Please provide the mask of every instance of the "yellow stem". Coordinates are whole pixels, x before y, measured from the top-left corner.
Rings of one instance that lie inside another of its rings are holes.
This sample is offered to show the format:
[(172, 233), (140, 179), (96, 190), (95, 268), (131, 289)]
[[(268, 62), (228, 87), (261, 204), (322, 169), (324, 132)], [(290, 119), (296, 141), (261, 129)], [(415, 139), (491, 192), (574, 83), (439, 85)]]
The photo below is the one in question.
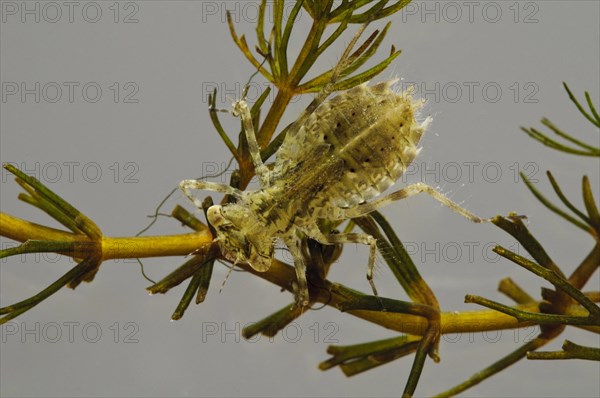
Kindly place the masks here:
[(209, 246), (212, 242), (213, 238), (209, 231), (175, 235), (132, 237), (103, 237), (102, 244), (102, 260), (115, 259), (156, 257), (188, 255), (203, 247)]
[[(102, 259), (137, 258), (169, 256), (185, 256), (212, 243), (212, 235), (207, 231), (177, 235), (138, 237), (102, 237)], [(445, 312), (441, 314), (441, 333), (478, 332), (492, 330), (510, 329), (528, 326), (532, 324), (519, 323), (512, 317), (493, 310), (463, 311)], [(69, 242), (90, 240), (87, 236), (63, 231), (33, 223), (0, 212), (0, 235), (23, 242), (29, 239), (63, 241)], [(398, 313), (355, 310), (348, 313), (390, 329), (405, 333), (420, 335), (427, 329), (427, 320), (422, 317)], [(292, 292), (291, 282), (295, 280), (294, 268), (284, 263), (274, 260), (268, 272), (257, 272), (245, 264), (237, 264), (249, 272)], [(318, 291), (317, 301), (334, 307), (346, 299), (342, 295), (337, 294), (333, 288), (331, 293)], [(587, 316), (587, 312), (581, 306), (573, 305), (565, 309), (565, 315)], [(517, 306), (520, 309), (533, 312), (539, 312), (538, 301)], [(587, 326), (583, 328), (600, 334), (600, 327)]]
[[(187, 255), (211, 243), (213, 238), (207, 229), (206, 231), (177, 235), (130, 237), (102, 237), (102, 260), (128, 258), (139, 258)], [(21, 242), (29, 240), (44, 240), (68, 242), (81, 242), (90, 240), (86, 235), (73, 233), (52, 228), (37, 224), (0, 212), (0, 235)]]
[(81, 236), (87, 237), (83, 235), (74, 234), (70, 232), (60, 230), (48, 227), (21, 219), (2, 212), (0, 212), (0, 235), (21, 242), (28, 240), (48, 240), (70, 242), (85, 240)]

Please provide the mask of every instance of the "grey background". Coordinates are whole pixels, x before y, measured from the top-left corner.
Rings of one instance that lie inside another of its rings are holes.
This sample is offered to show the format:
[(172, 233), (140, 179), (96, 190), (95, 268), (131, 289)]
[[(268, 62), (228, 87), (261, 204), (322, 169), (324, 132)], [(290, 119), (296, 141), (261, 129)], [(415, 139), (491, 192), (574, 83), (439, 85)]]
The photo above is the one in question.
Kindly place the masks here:
[[(223, 169), (229, 155), (210, 124), (206, 108), (207, 88), (216, 85), (234, 99), (254, 70), (232, 43), (224, 17), (226, 8), (234, 11), (238, 34), (245, 33), (252, 48), (255, 43), (256, 6), (253, 2), (151, 1), (121, 2), (116, 24), (114, 2), (79, 3), (70, 22), (66, 6), (58, 2), (64, 14), (53, 24), (54, 11), (39, 1), (40, 21), (3, 12), (0, 28), (1, 83), (56, 84), (63, 87), (63, 97), (54, 104), (47, 100), (55, 92), (47, 91), (37, 104), (32, 97), (7, 96), (1, 103), (1, 161), (21, 165), (98, 223), (107, 236), (133, 235), (148, 223), (146, 217), (180, 180)], [(544, 192), (551, 192), (543, 172), (550, 168), (574, 202), (580, 204), (580, 177), (588, 173), (597, 196), (600, 183), (598, 160), (563, 155), (538, 144), (519, 131), (519, 125), (538, 125), (542, 115), (597, 146), (598, 135), (570, 104), (560, 83), (565, 79), (580, 98), (586, 89), (599, 104), (599, 2), (588, 1), (476, 2), (471, 21), (466, 3), (426, 1), (397, 16), (376, 59), (381, 59), (393, 43), (404, 52), (376, 81), (397, 76), (436, 92), (419, 93), (430, 100), (422, 115), (433, 115), (434, 122), (422, 141), (424, 149), (404, 183), (423, 181), (434, 185), (477, 214), (486, 216), (513, 211), (529, 215), (529, 227), (568, 274), (592, 247), (593, 241), (540, 206), (514, 172), (524, 169)], [(244, 342), (239, 333), (244, 324), (257, 320), (289, 303), (292, 297), (256, 277), (234, 272), (219, 295), (227, 269), (216, 265), (211, 290), (203, 306), (191, 306), (182, 321), (168, 322), (185, 288), (181, 286), (162, 296), (149, 297), (136, 262), (105, 262), (93, 283), (59, 293), (13, 322), (14, 336), (2, 327), (0, 393), (6, 396), (397, 396), (402, 391), (412, 360), (412, 356), (349, 379), (336, 369), (323, 373), (316, 368), (329, 344), (352, 344), (396, 335), (332, 309), (310, 311), (271, 341)], [(462, 303), (466, 292), (510, 302), (496, 291), (498, 280), (509, 275), (537, 298), (541, 281), (488, 251), (495, 241), (518, 251), (515, 241), (491, 225), (473, 225), (424, 195), (389, 206), (385, 211), (446, 310), (477, 310), (476, 306)], [(464, 394), (470, 396), (599, 396), (599, 364), (571, 361), (558, 362), (521, 362)], [(444, 337), (440, 365), (428, 362), (416, 393), (429, 396), (452, 386), (516, 348), (536, 334), (536, 329)], [(29, 256), (1, 262), (2, 306), (33, 295), (73, 266), (72, 261), (48, 256)], [(370, 291), (364, 276), (367, 258), (364, 248), (349, 244), (341, 261), (332, 271), (331, 279), (363, 291)], [(2, 171), (1, 211), (52, 226), (56, 224), (45, 215), (16, 200), (18, 186)], [(407, 298), (384, 265), (378, 266), (376, 282), (382, 295), (400, 299)], [(144, 261), (148, 273), (157, 280), (183, 262), (182, 257)], [(566, 337), (583, 344), (598, 345), (598, 336), (571, 330), (548, 347), (557, 350)], [(335, 64), (351, 32), (319, 60), (319, 72)], [(293, 58), (311, 21), (302, 11), (290, 47)], [(149, 234), (185, 233), (175, 220), (161, 219)], [(102, 97), (93, 104), (82, 98), (81, 87), (92, 81), (102, 88)], [(304, 98), (291, 105), (282, 124), (290, 123), (310, 99)], [(228, 131), (237, 131), (238, 121), (224, 113), (221, 117)], [(188, 202), (177, 192), (162, 210)], [(64, 82), (80, 83), (70, 103)], [(124, 103), (123, 95), (131, 92), (137, 86), (136, 103)], [(115, 102), (110, 86), (119, 82), (121, 98)], [(93, 18), (96, 4), (103, 14), (95, 24), (84, 20)], [(14, 2), (18, 8), (37, 6), (32, 2)], [(470, 101), (467, 84), (477, 85)], [(495, 103), (493, 86), (503, 90)], [(224, 94), (218, 106), (230, 107)], [(130, 12), (137, 23), (123, 22)], [(70, 342), (68, 334), (71, 321), (75, 332)], [(598, 276), (588, 290), (599, 289)], [(253, 89), (264, 86), (258, 77)], [(368, 32), (385, 24), (379, 20)], [(3, 248), (12, 244), (3, 238)]]

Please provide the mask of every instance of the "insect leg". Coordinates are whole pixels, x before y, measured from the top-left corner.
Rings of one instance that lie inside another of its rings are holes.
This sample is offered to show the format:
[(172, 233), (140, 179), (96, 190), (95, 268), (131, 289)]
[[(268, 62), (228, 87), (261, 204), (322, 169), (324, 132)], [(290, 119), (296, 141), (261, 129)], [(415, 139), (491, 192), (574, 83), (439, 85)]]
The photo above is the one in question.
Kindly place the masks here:
[(301, 241), (298, 237), (294, 236), (284, 240), (294, 259), (294, 263), (297, 277), (297, 285), (295, 291), (296, 301), (296, 305), (300, 307), (306, 307), (309, 303), (309, 293), (307, 285), (306, 272), (306, 267), (301, 247)]
[(192, 196), (191, 190), (195, 189), (198, 190), (206, 190), (210, 191), (223, 193), (231, 195), (237, 198), (241, 198), (242, 192), (237, 189), (225, 184), (216, 183), (203, 181), (194, 179), (187, 180), (180, 181), (180, 188), (188, 199), (194, 203), (197, 208), (202, 209), (202, 201), (193, 195)]
[(260, 148), (256, 139), (251, 113), (245, 100), (242, 99), (233, 103), (233, 115), (241, 118), (242, 123), (248, 144), (249, 150), (254, 166), (256, 174), (262, 187), (265, 187), (269, 185), (269, 171), (268, 167), (264, 165), (262, 159), (261, 160)]
[(385, 206), (395, 201), (402, 199), (424, 192), (462, 216), (473, 222), (478, 223), (489, 221), (489, 219), (484, 219), (477, 216), (462, 207), (448, 198), (443, 194), (432, 187), (426, 184), (420, 182), (408, 186), (374, 201), (360, 205), (347, 211), (346, 214), (349, 218), (354, 218), (362, 216)]
[(369, 245), (370, 249), (367, 272), (367, 278), (375, 296), (378, 296), (377, 290), (373, 281), (373, 273), (375, 265), (376, 251), (376, 239), (371, 235), (364, 233), (329, 234), (325, 235), (316, 227), (311, 229), (310, 237), (318, 241), (322, 244), (329, 244), (333, 245), (337, 244), (354, 243)]

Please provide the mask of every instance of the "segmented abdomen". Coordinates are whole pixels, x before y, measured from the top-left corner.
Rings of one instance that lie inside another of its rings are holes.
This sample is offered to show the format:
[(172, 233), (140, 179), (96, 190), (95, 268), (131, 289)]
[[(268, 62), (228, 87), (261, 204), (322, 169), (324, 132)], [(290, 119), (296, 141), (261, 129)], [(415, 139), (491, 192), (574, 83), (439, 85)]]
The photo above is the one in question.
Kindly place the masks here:
[[(311, 207), (315, 208), (316, 216), (322, 218), (331, 218), (335, 212), (331, 207), (346, 208), (353, 207), (378, 195), (387, 189), (403, 174), (418, 152), (417, 145), (426, 126), (417, 122), (414, 114), (422, 106), (422, 101), (413, 101), (410, 92), (396, 93), (389, 88), (395, 81), (388, 81), (370, 87), (364, 84), (344, 92), (325, 102), (315, 110), (294, 136), (288, 136), (277, 153), (274, 173), (282, 173), (295, 167), (301, 167), (311, 155), (311, 148), (316, 148), (325, 144), (329, 145), (327, 156), (323, 156), (323, 162), (342, 162), (343, 167), (331, 167), (337, 173), (336, 178), (320, 188), (311, 201)], [(326, 165), (316, 169), (328, 170)], [(314, 170), (303, 170), (307, 173), (316, 172)]]

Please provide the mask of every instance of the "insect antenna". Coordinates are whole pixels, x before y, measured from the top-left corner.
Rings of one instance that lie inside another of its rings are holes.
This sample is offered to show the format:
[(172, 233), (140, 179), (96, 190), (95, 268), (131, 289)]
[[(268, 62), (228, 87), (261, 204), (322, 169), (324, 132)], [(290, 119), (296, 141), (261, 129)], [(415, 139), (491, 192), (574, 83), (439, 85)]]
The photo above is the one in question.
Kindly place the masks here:
[(236, 262), (235, 264), (230, 265), (220, 260), (216, 260), (220, 263), (227, 267), (229, 270), (220, 286), (219, 293), (221, 293), (226, 283), (233, 271), (238, 272), (246, 272), (245, 270), (241, 269), (235, 269)]
[[(146, 217), (152, 218), (152, 221), (135, 235), (136, 237), (141, 235), (146, 232), (156, 223), (159, 216), (167, 217), (172, 218), (172, 215), (167, 213), (161, 213), (160, 210), (175, 192), (179, 190), (179, 186), (171, 190), (159, 203), (155, 209), (154, 213)], [(216, 174), (208, 175), (203, 175), (195, 179), (200, 180), (211, 178), (216, 178), (221, 176), (225, 174), (230, 168), (233, 162), (234, 158), (232, 156), (224, 169), (220, 172)]]
[(256, 70), (249, 78), (242, 91), (242, 96), (241, 100), (245, 100), (249, 89), (250, 84), (255, 76), (259, 74), (260, 70), (265, 63), (267, 59), (266, 55), (263, 60), (259, 66)]
[[(160, 210), (171, 197), (179, 188), (177, 187), (171, 190), (159, 203), (155, 209), (154, 213), (147, 216), (147, 217), (152, 219), (148, 225), (140, 230), (135, 236), (140, 236), (149, 230), (157, 221), (160, 215), (161, 216), (170, 218), (174, 217), (170, 214), (166, 213), (161, 213)], [(233, 162), (234, 158), (232, 156), (224, 169), (220, 172), (215, 174), (209, 175), (204, 175), (197, 178), (198, 180), (210, 178), (216, 178), (221, 176), (227, 172), (230, 168)], [(154, 284), (157, 283), (145, 273), (144, 266), (143, 262), (138, 258), (136, 259), (140, 266), (140, 271), (143, 277)]]

